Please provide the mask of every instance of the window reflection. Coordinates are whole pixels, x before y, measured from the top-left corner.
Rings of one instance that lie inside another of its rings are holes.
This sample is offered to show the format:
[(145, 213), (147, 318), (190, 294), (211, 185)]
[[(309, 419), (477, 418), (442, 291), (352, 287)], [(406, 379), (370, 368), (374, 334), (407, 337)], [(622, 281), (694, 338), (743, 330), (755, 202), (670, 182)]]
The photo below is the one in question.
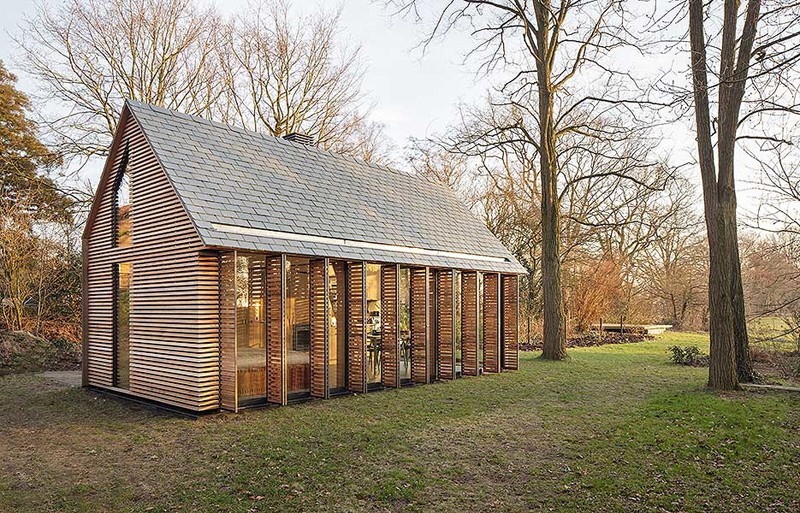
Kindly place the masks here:
[(116, 273), (115, 294), (116, 298), (115, 313), (114, 379), (114, 386), (129, 389), (130, 365), (130, 290), (132, 274), (132, 265), (129, 261), (116, 264)]
[(399, 329), (400, 333), (399, 346), (400, 347), (398, 372), (401, 382), (411, 380), (411, 369), (412, 347), (410, 327), (410, 269), (401, 267), (399, 277), (399, 289), (398, 293), (399, 317)]
[(285, 319), (287, 343), (287, 358), (288, 394), (305, 394), (310, 392), (310, 345), (309, 302), (310, 295), (309, 284), (309, 258), (289, 257), (286, 262), (286, 294)]
[(461, 316), (462, 312), (462, 281), (461, 283), (462, 273), (459, 271), (453, 271), (453, 278), (454, 300), (454, 331), (453, 335), (455, 347), (455, 374), (460, 376), (462, 367), (462, 320)]
[(116, 213), (116, 243), (118, 247), (127, 247), (131, 245), (131, 213), (129, 177), (127, 171), (123, 171), (118, 183), (115, 193)]
[(366, 298), (367, 302), (367, 352), (366, 356), (367, 364), (367, 383), (379, 383), (381, 379), (381, 287), (380, 279), (381, 275), (381, 266), (378, 264), (367, 264)]
[(239, 254), (236, 259), (236, 271), (235, 275), (236, 285), (236, 325), (238, 395), (240, 405), (266, 399), (266, 348), (265, 325), (265, 270), (266, 260), (264, 255), (245, 255)]
[(331, 262), (328, 269), (329, 283), (329, 377), (329, 390), (340, 390), (346, 388), (347, 356), (347, 347), (346, 343), (347, 329), (345, 278), (345, 269), (344, 262)]

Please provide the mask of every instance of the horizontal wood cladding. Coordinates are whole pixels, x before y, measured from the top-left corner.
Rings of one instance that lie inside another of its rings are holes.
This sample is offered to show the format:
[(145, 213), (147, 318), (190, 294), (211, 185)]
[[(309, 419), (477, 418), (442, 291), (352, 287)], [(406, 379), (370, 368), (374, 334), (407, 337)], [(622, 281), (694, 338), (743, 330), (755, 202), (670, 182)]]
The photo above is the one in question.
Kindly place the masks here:
[(453, 281), (455, 273), (451, 270), (437, 272), (437, 284), (438, 306), (437, 310), (438, 344), (438, 378), (444, 380), (456, 379), (455, 347), (454, 290)]
[(428, 368), (429, 336), (429, 284), (427, 268), (412, 268), (410, 272), (410, 291), (411, 299), (410, 310), (412, 353), (412, 379), (414, 383), (429, 383), (430, 375)]
[(311, 396), (319, 398), (328, 398), (328, 354), (329, 346), (328, 325), (329, 321), (328, 298), (328, 259), (315, 259), (310, 261), (309, 266), (310, 291), (311, 297), (309, 303), (310, 350), (311, 370)]
[(518, 277), (515, 275), (502, 275), (502, 308), (503, 320), (502, 324), (503, 346), (503, 360), (502, 364), (504, 369), (510, 369), (514, 370), (518, 369), (518, 318), (519, 314), (518, 307)]
[[(219, 255), (215, 252), (205, 251), (193, 225), (135, 121), (127, 113), (121, 120), (118, 138), (104, 174), (86, 237), (85, 271), (86, 381), (89, 386), (112, 387), (114, 318), (113, 291), (113, 270), (116, 263), (130, 262), (133, 268), (130, 293), (130, 377), (128, 394), (196, 411), (215, 409), (220, 406), (220, 332)], [(114, 247), (114, 186), (121, 172), (122, 150), (127, 145), (129, 150), (127, 172), (130, 183), (130, 211), (132, 242), (128, 247)]]
[(478, 376), (478, 281), (476, 272), (463, 271), (462, 275), (461, 314), (462, 344), (462, 374), (466, 376)]
[(366, 392), (366, 330), (365, 326), (366, 320), (366, 264), (362, 262), (346, 264), (347, 282), (348, 319), (347, 326), (348, 376), (348, 390), (360, 393)]
[(267, 272), (266, 285), (267, 292), (266, 315), (267, 345), (267, 401), (274, 404), (286, 405), (288, 396), (286, 367), (285, 363), (287, 354), (285, 324), (283, 320), (285, 316), (285, 304), (286, 260), (285, 256), (271, 256), (266, 259)]
[(399, 345), (399, 302), (398, 298), (399, 288), (399, 266), (395, 264), (381, 266), (381, 346), (382, 384), (386, 387), (399, 387), (399, 356), (400, 352)]
[(498, 273), (488, 273), (484, 275), (484, 293), (483, 297), (484, 307), (483, 311), (484, 335), (484, 370), (487, 372), (500, 372), (500, 366), (500, 279)]

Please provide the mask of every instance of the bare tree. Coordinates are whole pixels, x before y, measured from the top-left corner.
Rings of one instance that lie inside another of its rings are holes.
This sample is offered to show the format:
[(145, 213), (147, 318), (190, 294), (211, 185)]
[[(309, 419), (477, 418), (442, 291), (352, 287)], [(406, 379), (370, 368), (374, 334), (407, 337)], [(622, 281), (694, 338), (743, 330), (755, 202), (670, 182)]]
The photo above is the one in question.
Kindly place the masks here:
[[(773, 116), (797, 111), (797, 87), (785, 76), (800, 60), (800, 53), (797, 49), (799, 11), (797, 2), (750, 0), (743, 2), (726, 0), (721, 4), (707, 4), (699, 0), (689, 0), (688, 5), (689, 35), (698, 157), (703, 185), (704, 208), (710, 257), (709, 294), (711, 349), (709, 386), (720, 389), (735, 389), (740, 381), (752, 381), (754, 374), (750, 360), (738, 241), (736, 189), (734, 175), (736, 146), (745, 140), (777, 145), (782, 142), (780, 135), (770, 134), (771, 124), (764, 121)], [(716, 103), (716, 116), (711, 110)]]
[(26, 70), (37, 79), (42, 88), (40, 96), (49, 109), (42, 113), (61, 155), (86, 157), (106, 155), (123, 100), (128, 98), (206, 116), (213, 116), (221, 82), (214, 51), (219, 18), (213, 9), (198, 9), (191, 0), (71, 0), (55, 10), (43, 5), (38, 8), (35, 16), (25, 21), (16, 40), (22, 51), (22, 59)]
[(283, 2), (261, 1), (249, 6), (248, 10), (226, 25), (220, 60), (224, 72), (229, 115), (238, 125), (279, 137), (294, 132), (301, 132), (314, 136), (318, 146), (372, 161), (386, 159), (386, 146), (381, 124), (369, 123), (370, 106), (362, 89), (363, 69), (360, 62), (360, 47), (348, 48), (338, 43), (341, 13), (321, 11), (305, 16), (291, 16), (289, 4)]
[[(632, 120), (624, 122), (616, 117), (631, 105), (641, 103), (642, 93), (630, 94), (638, 86), (630, 75), (616, 72), (611, 52), (629, 45), (626, 27), (628, 14), (623, 1), (603, 0), (548, 2), (540, 0), (472, 0), (441, 2), (429, 42), (438, 35), (456, 27), (469, 27), (475, 39), (475, 47), (471, 54), (481, 59), (483, 71), (504, 70), (510, 77), (499, 90), (507, 103), (526, 113), (537, 122), (535, 131), (520, 123), (505, 128), (516, 131), (515, 140), (523, 140), (537, 151), (541, 198), (540, 206), (542, 233), (541, 257), (544, 306), (544, 357), (550, 359), (565, 358), (566, 328), (561, 271), (561, 195), (559, 173), (566, 163), (560, 140), (568, 136), (619, 142), (626, 139)], [(414, 0), (394, 1), (400, 11), (420, 16), (420, 4)], [(582, 85), (579, 89), (573, 85), (580, 79)]]

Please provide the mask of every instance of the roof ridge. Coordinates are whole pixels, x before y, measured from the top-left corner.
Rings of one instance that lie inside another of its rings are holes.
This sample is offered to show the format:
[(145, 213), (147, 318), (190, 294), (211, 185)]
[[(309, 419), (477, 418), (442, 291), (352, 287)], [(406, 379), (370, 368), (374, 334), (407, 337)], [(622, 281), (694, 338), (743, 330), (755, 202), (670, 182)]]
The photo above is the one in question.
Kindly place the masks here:
[(125, 103), (129, 105), (139, 106), (158, 112), (225, 129), (253, 136), (258, 136), (265, 140), (274, 141), (295, 149), (304, 149), (312, 153), (325, 154), (343, 160), (352, 160), (361, 165), (365, 165), (376, 170), (394, 172), (406, 177), (413, 177), (426, 185), (431, 184), (435, 186), (448, 188), (442, 184), (429, 180), (423, 176), (416, 173), (405, 171), (386, 165), (367, 161), (357, 157), (336, 152), (316, 146), (298, 144), (280, 137), (215, 120), (144, 102), (126, 98)]

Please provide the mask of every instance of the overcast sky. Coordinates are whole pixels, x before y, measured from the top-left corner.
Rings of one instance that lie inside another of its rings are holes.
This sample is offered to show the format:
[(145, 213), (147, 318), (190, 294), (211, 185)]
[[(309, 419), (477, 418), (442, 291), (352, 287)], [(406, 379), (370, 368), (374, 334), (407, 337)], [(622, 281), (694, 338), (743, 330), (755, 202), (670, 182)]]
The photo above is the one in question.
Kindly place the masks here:
[[(442, 41), (428, 47), (424, 54), (418, 44), (426, 31), (426, 27), (419, 26), (411, 21), (392, 17), (383, 2), (371, 0), (318, 0), (314, 2), (294, 2), (295, 7), (302, 6), (303, 10), (319, 7), (330, 9), (342, 6), (342, 37), (354, 45), (361, 44), (363, 61), (366, 70), (364, 88), (374, 104), (373, 119), (385, 125), (386, 133), (398, 150), (402, 149), (409, 137), (424, 137), (445, 129), (455, 118), (458, 102), (473, 102), (484, 96), (490, 85), (489, 80), (476, 75), (473, 64), (464, 64), (463, 57), (470, 44), (469, 34), (450, 34)], [(13, 72), (20, 76), (19, 86), (26, 92), (33, 92), (34, 85), (14, 61), (15, 49), (11, 36), (25, 15), (32, 15), (35, 8), (32, 0), (3, 0), (3, 14), (0, 20), (0, 57)], [(667, 149), (683, 163), (694, 153), (692, 135), (683, 126), (665, 133)], [(205, 3), (214, 3), (225, 14), (239, 12), (247, 6), (247, 0), (199, 0)], [(664, 56), (660, 59), (650, 58), (627, 64), (640, 67), (670, 66), (675, 56)], [(90, 177), (95, 181), (100, 165), (88, 169)], [(47, 3), (60, 4), (62, 0), (43, 0)], [(745, 192), (740, 199), (752, 203)]]

